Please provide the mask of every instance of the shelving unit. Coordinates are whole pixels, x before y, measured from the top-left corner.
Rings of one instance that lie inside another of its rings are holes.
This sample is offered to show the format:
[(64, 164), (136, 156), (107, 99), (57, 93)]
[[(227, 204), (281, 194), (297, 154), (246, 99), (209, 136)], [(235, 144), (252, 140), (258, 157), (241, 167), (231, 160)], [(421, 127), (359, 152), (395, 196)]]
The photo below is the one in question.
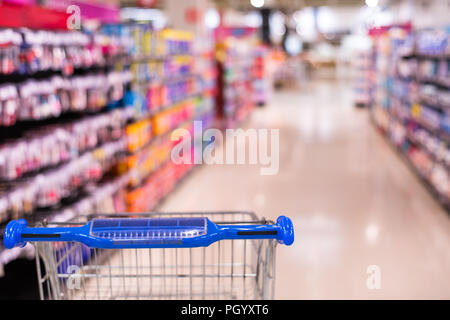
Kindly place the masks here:
[(374, 75), (373, 64), (373, 56), (374, 52), (372, 47), (356, 49), (352, 60), (353, 82), (353, 90), (354, 98), (353, 98), (355, 106), (360, 107), (368, 107), (372, 104), (373, 98), (373, 79)]
[(378, 54), (376, 62), (378, 78), (375, 103), (371, 113), (374, 122), (402, 155), (425, 184), (443, 205), (449, 210), (450, 206), (450, 105), (448, 80), (450, 76), (450, 35), (449, 30), (440, 29), (411, 31), (403, 29), (393, 28), (377, 38), (377, 49)]
[[(3, 29), (0, 33), (1, 50), (0, 92), (0, 229), (8, 220), (25, 218), (31, 223), (45, 218), (63, 220), (70, 219), (76, 213), (91, 210), (85, 205), (107, 207), (99, 201), (113, 188), (119, 189), (119, 182), (110, 182), (114, 168), (126, 152), (127, 140), (123, 133), (126, 124), (133, 115), (123, 104), (123, 97), (132, 75), (125, 69), (116, 68), (124, 52), (114, 49), (107, 36), (100, 37), (78, 32)], [(20, 249), (7, 252), (0, 244), (0, 268), (21, 256), (30, 256), (30, 249)]]
[(257, 47), (255, 44), (254, 33), (254, 29), (247, 29), (228, 27), (223, 27), (221, 31), (217, 31), (216, 40), (216, 50), (218, 77), (217, 110), (224, 128), (231, 128), (235, 127), (247, 117), (255, 105), (256, 100), (255, 81), (255, 60), (257, 57)]
[[(214, 61), (211, 54), (203, 53), (195, 57), (191, 47), (192, 35), (183, 31), (170, 30), (156, 31), (148, 26), (140, 24), (104, 25), (95, 36), (86, 37), (106, 54), (100, 64), (70, 68), (70, 77), (63, 68), (20, 74), (16, 70), (12, 72), (18, 78), (33, 77), (40, 88), (46, 79), (45, 75), (62, 78), (51, 92), (44, 92), (45, 96), (37, 101), (47, 101), (56, 97), (59, 102), (58, 112), (50, 112), (48, 116), (29, 121), (7, 119), (8, 131), (3, 130), (16, 137), (17, 143), (0, 145), (0, 177), (4, 180), (3, 191), (0, 195), (0, 223), (24, 217), (31, 223), (46, 220), (63, 222), (81, 215), (96, 213), (140, 212), (153, 210), (158, 204), (194, 166), (193, 164), (175, 164), (170, 161), (171, 151), (176, 142), (171, 140), (171, 134), (175, 129), (182, 128), (192, 132), (194, 120), (202, 121), (204, 130), (212, 125), (215, 119), (215, 85)], [(1, 111), (10, 109), (14, 101), (18, 112), (22, 111), (23, 94), (15, 81), (0, 88)], [(0, 266), (24, 255), (29, 255), (29, 249), (6, 251), (0, 245)], [(193, 141), (192, 151), (203, 148), (203, 141)], [(92, 75), (105, 74), (106, 78), (85, 78)], [(21, 152), (12, 153), (10, 148), (20, 148)], [(9, 73), (2, 78), (8, 81), (12, 79)], [(36, 101), (31, 101), (31, 106), (35, 107)], [(64, 101), (70, 103), (63, 108)], [(26, 156), (18, 159), (17, 154)]]
[(259, 106), (264, 106), (267, 102), (269, 94), (270, 89), (270, 85), (268, 79), (266, 67), (266, 60), (268, 56), (269, 49), (264, 46), (260, 45), (255, 49), (255, 53), (253, 69), (253, 74), (254, 82), (253, 80), (254, 100), (255, 104)]

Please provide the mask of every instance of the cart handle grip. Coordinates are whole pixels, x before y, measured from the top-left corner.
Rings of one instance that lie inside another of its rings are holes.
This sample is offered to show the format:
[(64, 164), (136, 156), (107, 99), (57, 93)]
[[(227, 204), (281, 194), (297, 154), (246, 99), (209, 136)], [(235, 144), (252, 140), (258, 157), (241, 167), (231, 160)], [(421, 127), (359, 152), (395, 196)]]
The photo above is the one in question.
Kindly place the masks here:
[(25, 220), (10, 221), (5, 230), (3, 240), (5, 247), (9, 249), (19, 246), (24, 247), (28, 241), (38, 242), (67, 241), (74, 241), (82, 243), (92, 248), (114, 249), (137, 248), (164, 248), (205, 247), (217, 241), (228, 239), (276, 239), (279, 243), (289, 246), (294, 242), (294, 228), (292, 222), (288, 217), (280, 216), (276, 224), (250, 225), (218, 225), (205, 218), (171, 218), (167, 219), (154, 218), (144, 219), (140, 218), (134, 219), (95, 219), (80, 227), (50, 228), (28, 228)]

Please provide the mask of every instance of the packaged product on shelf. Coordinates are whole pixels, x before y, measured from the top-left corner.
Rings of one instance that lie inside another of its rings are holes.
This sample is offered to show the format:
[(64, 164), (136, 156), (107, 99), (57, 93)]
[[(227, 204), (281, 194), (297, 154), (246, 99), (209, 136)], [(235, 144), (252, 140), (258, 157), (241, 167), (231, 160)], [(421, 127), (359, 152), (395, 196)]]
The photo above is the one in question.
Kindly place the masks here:
[[(107, 75), (99, 74), (93, 74), (65, 79), (56, 76), (48, 80), (29, 80), (19, 85), (20, 98), (22, 105), (18, 114), (18, 120), (39, 120), (54, 117), (58, 117), (62, 112), (73, 111), (97, 111), (108, 105), (112, 105), (117, 106), (124, 93), (124, 86), (129, 82), (130, 78), (129, 74), (125, 72), (119, 73), (114, 72)], [(11, 110), (15, 95), (11, 86), (5, 86), (6, 90), (0, 87), (0, 94), (5, 97), (2, 102), (2, 107), (9, 106)], [(14, 124), (13, 120), (2, 122)]]
[(142, 186), (133, 190), (128, 192), (126, 198), (128, 212), (139, 212), (152, 211), (162, 198), (163, 198), (173, 189), (176, 184), (192, 167), (192, 165), (177, 165), (169, 162), (165, 164), (157, 171), (148, 178)]
[(396, 66), (397, 70), (396, 71), (399, 76), (404, 79), (414, 79), (418, 71), (419, 67), (418, 60), (416, 59), (399, 59), (401, 60), (397, 62)]
[(157, 110), (163, 106), (163, 93), (164, 89), (163, 88), (160, 84), (153, 82), (151, 83), (150, 83), (147, 90), (148, 110), (153, 111)]
[(264, 105), (268, 99), (269, 89), (269, 84), (267, 79), (266, 68), (266, 61), (268, 53), (268, 49), (264, 46), (261, 45), (256, 47), (254, 54), (254, 61), (252, 70), (254, 81), (253, 80), (254, 94), (254, 100), (256, 104), (260, 105)]
[(123, 160), (122, 165), (122, 171), (131, 172), (129, 183), (130, 186), (137, 186), (148, 177), (150, 173), (157, 169), (164, 163), (168, 161), (173, 144), (168, 137), (157, 138), (148, 146), (136, 153)]
[(155, 135), (161, 135), (176, 127), (178, 125), (191, 118), (192, 118), (193, 113), (195, 105), (192, 99), (179, 104), (179, 105), (166, 110), (159, 113), (153, 118), (153, 126)]
[(450, 55), (450, 40), (449, 42), (450, 35), (448, 31), (444, 29), (431, 29), (429, 30), (425, 30), (418, 32), (416, 45), (417, 47), (417, 52), (422, 55), (431, 56), (446, 56)]
[(108, 86), (105, 86), (106, 77), (98, 75), (93, 75), (91, 76), (83, 77), (83, 80), (86, 86), (87, 101), (86, 108), (89, 111), (96, 111), (106, 106), (108, 102)]
[(100, 179), (103, 173), (115, 163), (114, 157), (124, 151), (126, 147), (126, 140), (123, 139), (119, 141), (109, 143), (94, 151), (83, 155), (58, 168), (52, 169), (35, 177), (29, 179), (18, 185), (9, 195), (9, 200), (14, 214), (19, 217), (27, 212), (31, 212), (35, 208), (45, 208), (57, 205), (63, 199), (74, 195), (73, 192), (82, 186)]
[(32, 74), (37, 72), (50, 70), (61, 71), (66, 74), (71, 74), (75, 68), (88, 68), (94, 66), (100, 66), (104, 65), (103, 49), (98, 42), (93, 41), (87, 34), (80, 32), (56, 32), (40, 30), (34, 31), (25, 29), (22, 30), (25, 40), (21, 50), (21, 60), (24, 64), (21, 68), (21, 73), (25, 73)]
[(71, 79), (70, 95), (71, 99), (71, 111), (78, 111), (85, 110), (92, 111), (97, 111), (109, 104), (108, 95), (109, 86), (105, 75), (98, 74), (98, 75), (79, 76)]
[(430, 180), (440, 194), (444, 195), (445, 197), (449, 197), (450, 193), (450, 179), (448, 170), (443, 166), (439, 165), (437, 165), (433, 170), (430, 177)]
[(57, 76), (55, 76), (51, 78), (52, 86), (53, 86), (60, 103), (61, 107), (61, 111), (62, 113), (67, 112), (70, 110), (70, 97), (68, 88), (70, 87), (70, 81), (68, 78)]
[(8, 221), (9, 217), (9, 212), (8, 214), (9, 208), (9, 201), (7, 195), (4, 194), (6, 193), (0, 193), (0, 224), (2, 224)]
[(44, 81), (40, 80), (29, 80), (19, 86), (19, 90), (21, 99), (21, 106), (19, 110), (18, 119), (27, 121), (28, 120), (38, 120), (52, 117), (56, 117), (60, 115), (62, 111), (62, 107), (59, 99), (55, 85), (60, 82), (48, 80)]
[(108, 24), (106, 25), (102, 25), (98, 31), (94, 36), (97, 42), (102, 44), (103, 50), (103, 54), (110, 60), (115, 57), (123, 57), (132, 56), (136, 51), (135, 44), (131, 32), (130, 25), (114, 24)]
[(126, 110), (118, 109), (111, 112), (80, 120), (61, 126), (55, 125), (29, 131), (24, 135), (24, 139), (20, 138), (16, 140), (10, 141), (0, 146), (0, 180), (13, 180), (22, 177), (24, 174), (35, 171), (64, 162), (77, 157), (83, 152), (104, 143), (119, 139), (122, 133), (122, 128), (128, 118)]
[(254, 73), (251, 72), (254, 68), (254, 57), (257, 47), (253, 41), (252, 37), (235, 38), (230, 36), (223, 41), (222, 50), (216, 53), (220, 57), (219, 78), (222, 78), (223, 85), (219, 88), (218, 97), (219, 107), (218, 105), (219, 114), (225, 127), (234, 127), (247, 116), (255, 104), (255, 92)]
[(45, 31), (39, 31), (23, 30), (24, 39), (23, 50), (21, 54), (24, 65), (23, 72), (30, 73), (35, 73), (39, 71), (43, 71), (48, 70), (52, 68), (52, 61), (50, 43), (49, 44), (50, 39), (54, 39), (54, 37), (51, 37), (49, 32)]
[(424, 107), (426, 106), (421, 106), (420, 117), (419, 116), (420, 121), (431, 128), (435, 130), (439, 130), (441, 125), (441, 113), (432, 108)]
[(20, 63), (20, 47), (22, 43), (22, 38), (21, 34), (11, 29), (4, 29), (0, 31), (0, 74), (7, 75), (11, 74), (15, 72), (19, 69)]
[(126, 132), (128, 140), (128, 151), (133, 152), (137, 151), (144, 146), (151, 140), (152, 136), (152, 127), (150, 119), (144, 119), (144, 120), (131, 124), (126, 127)]
[(113, 108), (119, 106), (119, 101), (123, 98), (125, 89), (125, 85), (131, 81), (132, 77), (131, 73), (128, 71), (121, 72), (110, 72), (107, 76), (107, 81), (109, 89), (107, 97), (107, 101), (108, 107)]
[(124, 96), (122, 101), (124, 106), (130, 113), (130, 118), (141, 118), (147, 111), (148, 107), (146, 99), (144, 94), (142, 94), (138, 87), (134, 84), (127, 84), (125, 89)]
[(161, 34), (163, 44), (162, 48), (163, 55), (190, 55), (192, 52), (192, 41), (193, 37), (192, 33), (185, 31), (169, 29), (166, 29), (160, 32), (160, 36)]
[(448, 112), (446, 112), (442, 119), (441, 124), (441, 130), (446, 134), (449, 136), (450, 136), (450, 111)]
[(12, 85), (2, 85), (0, 88), (0, 126), (11, 126), (16, 122), (20, 103), (18, 92), (16, 87)]

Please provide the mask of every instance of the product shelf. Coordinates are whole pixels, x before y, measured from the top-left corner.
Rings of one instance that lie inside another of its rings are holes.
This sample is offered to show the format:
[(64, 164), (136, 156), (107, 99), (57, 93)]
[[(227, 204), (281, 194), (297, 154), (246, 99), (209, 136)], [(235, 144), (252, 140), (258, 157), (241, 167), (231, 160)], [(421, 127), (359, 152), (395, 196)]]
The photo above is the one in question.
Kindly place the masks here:
[[(384, 33), (374, 38), (376, 45), (377, 53), (374, 65), (377, 75), (377, 80), (375, 84), (375, 103), (371, 110), (371, 119), (389, 143), (407, 163), (410, 168), (444, 207), (449, 211), (450, 197), (450, 134), (448, 133), (449, 113), (450, 109), (446, 104), (449, 88), (446, 84), (449, 70), (448, 65), (445, 54), (427, 55), (410, 48), (414, 46), (423, 50), (438, 51), (446, 50), (449, 35), (435, 30), (422, 30), (411, 32), (409, 30), (395, 29), (393, 33), (388, 30)], [(425, 37), (426, 41), (422, 42)]]
[[(433, 186), (428, 177), (424, 174), (414, 165), (410, 159), (404, 152), (402, 149), (393, 144), (391, 140), (389, 140), (382, 128), (379, 128), (381, 136), (386, 140), (386, 142), (394, 151), (407, 165), (416, 176), (420, 180), (422, 184), (429, 192), (429, 193), (433, 195), (439, 203), (441, 203), (448, 213), (450, 213), (450, 198), (447, 196), (441, 193)], [(377, 123), (373, 124), (378, 127)]]
[[(69, 160), (30, 173), (31, 177), (45, 177), (48, 172), (52, 173), (62, 167), (71, 166), (87, 156), (97, 159), (101, 165), (90, 173), (93, 179), (75, 179), (76, 188), (64, 189), (65, 195), (71, 196), (61, 198), (51, 206), (37, 206), (23, 213), (4, 206), (10, 204), (11, 197), (3, 198), (0, 192), (0, 217), (2, 222), (15, 218), (25, 217), (29, 221), (47, 218), (53, 221), (63, 222), (80, 215), (102, 212), (117, 213), (128, 211), (135, 211), (136, 207), (128, 203), (129, 193), (137, 188), (136, 182), (146, 182), (146, 187), (155, 191), (158, 196), (154, 199), (144, 192), (136, 198), (136, 202), (149, 202), (145, 209), (153, 208), (162, 198), (166, 197), (193, 166), (175, 165), (170, 160), (170, 150), (163, 144), (173, 130), (184, 127), (191, 131), (192, 121), (198, 119), (204, 121), (205, 126), (214, 116), (214, 78), (214, 74), (211, 70), (197, 71), (193, 69), (194, 63), (206, 58), (197, 59), (191, 51), (192, 39), (189, 33), (172, 30), (155, 31), (147, 25), (116, 24), (103, 26), (96, 36), (106, 36), (113, 40), (107, 50), (114, 54), (114, 58), (105, 59), (105, 65), (88, 68), (73, 68), (74, 76), (107, 70), (120, 70), (124, 72), (130, 72), (131, 76), (124, 86), (123, 94), (115, 107), (120, 107), (126, 115), (120, 127), (121, 132), (115, 141), (104, 141), (71, 156)], [(146, 86), (157, 83), (166, 88), (173, 83), (182, 82), (192, 82), (187, 88), (176, 87), (168, 97), (173, 100), (163, 105), (153, 104), (158, 108), (149, 109), (147, 98)], [(40, 119), (31, 125), (18, 122), (11, 128), (27, 130), (52, 125), (58, 126), (75, 121), (69, 112), (47, 120)], [(149, 136), (141, 137), (138, 143), (129, 150), (130, 137), (125, 128), (141, 121), (147, 121), (151, 132)], [(26, 249), (5, 252), (0, 244), (0, 266), (22, 256)], [(143, 78), (138, 67), (133, 70), (129, 69), (132, 63), (158, 63), (158, 68), (143, 70), (153, 77)], [(155, 119), (170, 115), (170, 125), (165, 131), (155, 132), (154, 123)], [(76, 120), (90, 118), (119, 111), (113, 110), (109, 111), (110, 106), (92, 114), (84, 113), (76, 114)], [(61, 73), (61, 70), (39, 72), (21, 77), (31, 77), (39, 80)], [(116, 152), (109, 154), (104, 148), (110, 143), (120, 143)], [(13, 78), (20, 83), (20, 76), (2, 75), (0, 78), (10, 83)], [(140, 89), (144, 94), (135, 89), (134, 84), (143, 84)], [(202, 73), (208, 76), (207, 80), (200, 82)], [(172, 112), (180, 110), (180, 117), (175, 117)], [(182, 114), (192, 114), (190, 118), (183, 118)], [(54, 181), (48, 179), (48, 186), (52, 186)], [(151, 39), (145, 36), (145, 32), (151, 34)], [(154, 151), (159, 151), (157, 158), (150, 158), (156, 156)], [(213, 57), (208, 57), (209, 62), (213, 61)], [(167, 68), (159, 68), (168, 63)], [(92, 128), (85, 132), (93, 133)]]

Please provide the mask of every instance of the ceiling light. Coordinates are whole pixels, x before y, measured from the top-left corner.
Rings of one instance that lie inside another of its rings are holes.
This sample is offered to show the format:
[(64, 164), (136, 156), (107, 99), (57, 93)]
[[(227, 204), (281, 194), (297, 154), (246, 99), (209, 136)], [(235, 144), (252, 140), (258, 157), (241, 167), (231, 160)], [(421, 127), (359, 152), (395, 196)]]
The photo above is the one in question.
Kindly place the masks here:
[(365, 0), (366, 5), (371, 8), (377, 7), (379, 3), (379, 0)]
[(217, 10), (213, 8), (206, 10), (206, 12), (204, 18), (204, 22), (207, 27), (211, 29), (213, 29), (217, 28), (220, 24), (220, 16)]
[(264, 6), (265, 2), (265, 0), (250, 0), (251, 5), (256, 8), (260, 8)]

